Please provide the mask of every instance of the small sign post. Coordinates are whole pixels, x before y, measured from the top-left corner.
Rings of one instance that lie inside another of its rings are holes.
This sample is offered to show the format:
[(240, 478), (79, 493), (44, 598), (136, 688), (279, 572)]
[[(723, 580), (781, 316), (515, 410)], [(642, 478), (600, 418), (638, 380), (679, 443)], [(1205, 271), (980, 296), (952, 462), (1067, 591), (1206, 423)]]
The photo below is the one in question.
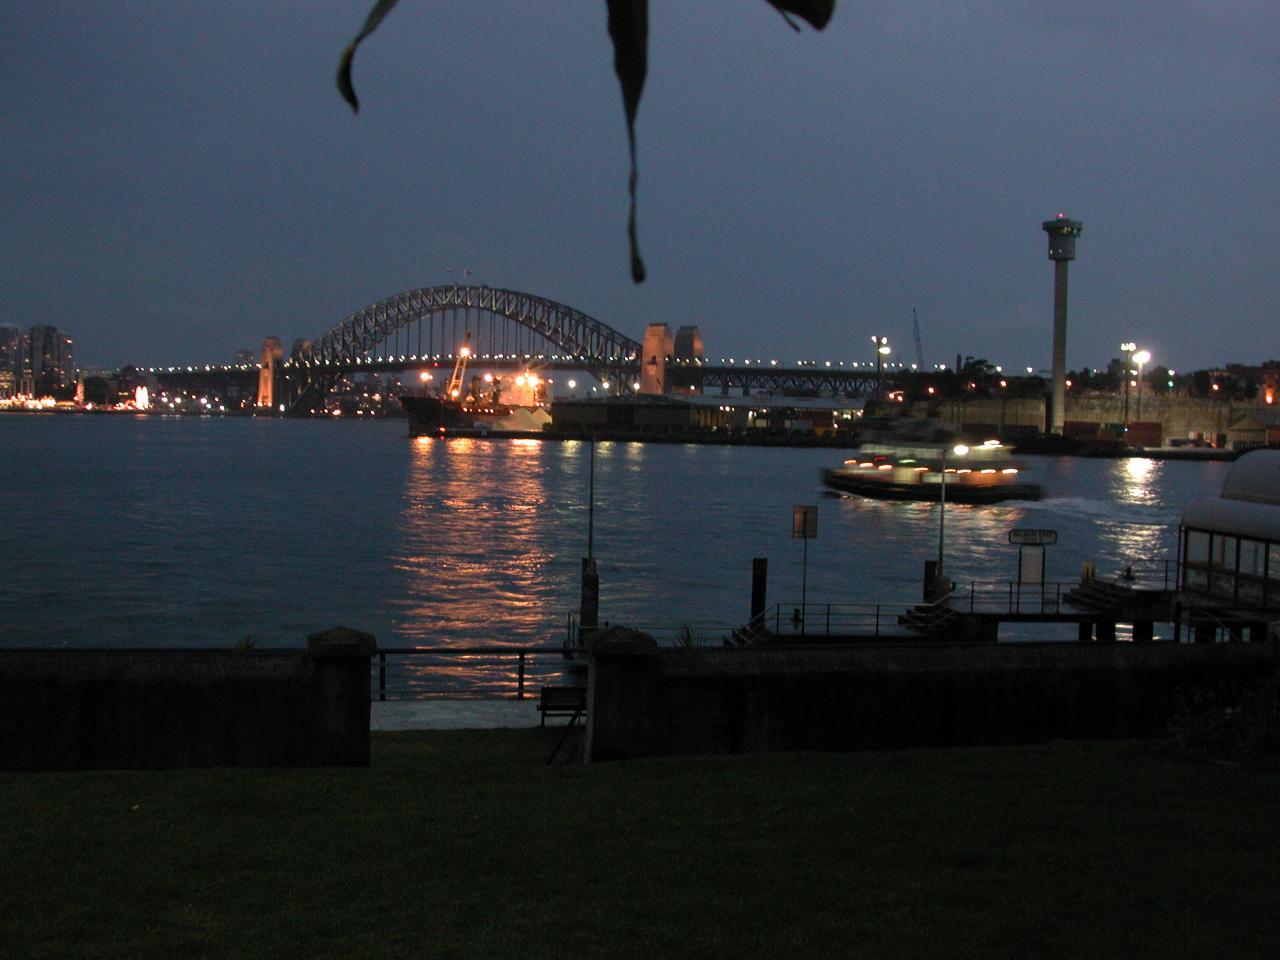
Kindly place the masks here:
[(1022, 584), (1039, 585), (1041, 589), (1041, 603), (1043, 607), (1043, 594), (1045, 582), (1045, 546), (1057, 544), (1057, 531), (1052, 529), (1023, 528), (1010, 530), (1008, 534), (1009, 543), (1019, 545), (1019, 601)]
[(1024, 529), (1011, 529), (1008, 534), (1010, 544), (1043, 546), (1056, 544), (1058, 535), (1056, 530), (1046, 529), (1022, 528)]
[(802, 584), (802, 601), (799, 617), (800, 633), (804, 636), (807, 598), (807, 540), (817, 538), (817, 505), (797, 505), (793, 508), (792, 527), (792, 539), (803, 539)]

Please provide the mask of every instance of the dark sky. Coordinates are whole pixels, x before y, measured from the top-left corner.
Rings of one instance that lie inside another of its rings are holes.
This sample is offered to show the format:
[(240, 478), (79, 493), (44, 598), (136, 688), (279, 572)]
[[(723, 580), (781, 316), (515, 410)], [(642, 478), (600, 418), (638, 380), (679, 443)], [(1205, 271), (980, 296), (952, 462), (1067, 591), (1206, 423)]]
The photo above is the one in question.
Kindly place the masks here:
[(73, 334), (80, 365), (222, 362), (266, 336), (315, 337), (361, 307), (402, 290), (449, 282), (448, 273), (565, 302), (639, 339), (645, 323), (700, 324), (710, 357), (870, 360), (872, 334), (889, 335), (898, 359), (913, 361), (911, 309), (918, 309), (927, 363), (978, 355), (1013, 370), (1050, 366), (1052, 272), (1040, 223), (1061, 211), (1085, 223), (1071, 277), (1068, 366), (1104, 365), (1129, 338), (1177, 370), (1279, 357), (1280, 5), (1273, 0), (1178, 2), (841, 3), (826, 32), (794, 34), (765, 2), (652, 2), (650, 74), (639, 118), (641, 240), (651, 279), (635, 288), (626, 269), (626, 134), (601, 2), (404, 0), (358, 54), (354, 74), (364, 108), (354, 117), (333, 88), (334, 65), (372, 0), (223, 0), (204, 2), (9, 0), (0, 11), (1, 323), (53, 323)]

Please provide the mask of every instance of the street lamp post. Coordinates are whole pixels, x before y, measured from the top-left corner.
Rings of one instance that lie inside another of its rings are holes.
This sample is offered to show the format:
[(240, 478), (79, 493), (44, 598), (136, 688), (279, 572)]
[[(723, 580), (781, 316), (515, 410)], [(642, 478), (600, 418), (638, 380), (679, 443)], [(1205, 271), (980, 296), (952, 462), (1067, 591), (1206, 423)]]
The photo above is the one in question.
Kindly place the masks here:
[(1124, 426), (1127, 431), (1129, 419), (1129, 389), (1133, 354), (1136, 348), (1136, 344), (1132, 342), (1123, 342), (1120, 346), (1124, 359), (1123, 363), (1124, 395), (1123, 420)]
[[(941, 448), (940, 487), (940, 500), (938, 556), (936, 577), (940, 584), (944, 581), (945, 523), (946, 491), (946, 467), (947, 447), (945, 443)], [(958, 456), (963, 456), (969, 452), (968, 445), (958, 444), (951, 449)]]
[(887, 336), (878, 336), (872, 335), (871, 340), (876, 346), (876, 404), (878, 408), (881, 404), (883, 399), (882, 382), (882, 372), (884, 359), (891, 351), (888, 345)]
[(1150, 352), (1146, 350), (1142, 350), (1133, 355), (1133, 359), (1137, 366), (1137, 420), (1142, 422), (1142, 374), (1143, 366), (1152, 359)]

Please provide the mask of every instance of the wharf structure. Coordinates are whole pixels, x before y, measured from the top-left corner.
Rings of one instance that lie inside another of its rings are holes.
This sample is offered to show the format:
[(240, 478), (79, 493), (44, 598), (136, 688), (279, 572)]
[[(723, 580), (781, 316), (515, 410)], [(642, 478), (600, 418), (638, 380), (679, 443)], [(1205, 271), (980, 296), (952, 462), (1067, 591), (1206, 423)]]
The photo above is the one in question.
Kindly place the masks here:
[(1209, 640), (1224, 630), (1231, 639), (1261, 640), (1266, 637), (1269, 623), (1280, 620), (1280, 450), (1257, 450), (1244, 455), (1231, 467), (1219, 496), (1192, 502), (1182, 513), (1179, 541), (1179, 592), (1174, 616), (1177, 627), (1190, 629), (1195, 640)]

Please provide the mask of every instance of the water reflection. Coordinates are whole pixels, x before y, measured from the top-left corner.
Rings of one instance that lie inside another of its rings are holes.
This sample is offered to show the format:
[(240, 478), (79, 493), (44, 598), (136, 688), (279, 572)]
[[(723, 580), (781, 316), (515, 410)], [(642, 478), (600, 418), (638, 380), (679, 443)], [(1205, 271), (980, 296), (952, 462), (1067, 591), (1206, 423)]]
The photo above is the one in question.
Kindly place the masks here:
[(547, 452), (554, 445), (534, 440), (500, 441), (422, 438), (413, 443), (400, 512), (397, 549), (391, 563), (402, 584), (396, 603), (396, 633), (411, 644), (467, 646), (500, 643), (549, 643), (556, 625), (550, 611), (560, 609), (568, 578), (555, 562), (562, 553), (556, 539), (569, 506)]
[[(639, 627), (743, 623), (748, 615), (751, 558), (769, 559), (768, 603), (790, 608), (800, 599), (802, 545), (790, 538), (790, 509), (798, 503), (819, 503), (819, 536), (808, 544), (808, 599), (822, 603), (915, 602), (922, 594), (924, 562), (937, 558), (939, 505), (825, 497), (818, 476), (829, 452), (601, 443), (595, 445), (595, 550), (601, 569), (601, 618)], [(563, 638), (566, 616), (577, 607), (578, 561), (586, 549), (589, 444), (533, 441), (427, 440), (414, 443), (405, 476), (395, 556), (394, 643), (457, 647), (499, 643), (546, 644)], [(959, 583), (1016, 578), (1019, 549), (1008, 542), (1010, 529), (1032, 527), (1058, 530), (1059, 542), (1046, 551), (1046, 577), (1051, 581), (1074, 581), (1083, 562), (1171, 555), (1181, 503), (1200, 494), (1198, 481), (1185, 487), (1153, 462), (1041, 460), (1036, 464), (1051, 493), (1042, 501), (983, 506), (948, 504), (946, 524), (946, 573)], [(410, 684), (464, 676), (468, 689), (514, 691), (515, 670), (512, 662), (483, 658), (422, 663), (410, 668)], [(544, 658), (538, 669), (560, 666)]]
[(1147, 458), (1130, 457), (1115, 461), (1116, 469), (1112, 471), (1112, 494), (1118, 501), (1133, 503), (1154, 504), (1158, 502), (1157, 483), (1160, 477), (1160, 462)]

